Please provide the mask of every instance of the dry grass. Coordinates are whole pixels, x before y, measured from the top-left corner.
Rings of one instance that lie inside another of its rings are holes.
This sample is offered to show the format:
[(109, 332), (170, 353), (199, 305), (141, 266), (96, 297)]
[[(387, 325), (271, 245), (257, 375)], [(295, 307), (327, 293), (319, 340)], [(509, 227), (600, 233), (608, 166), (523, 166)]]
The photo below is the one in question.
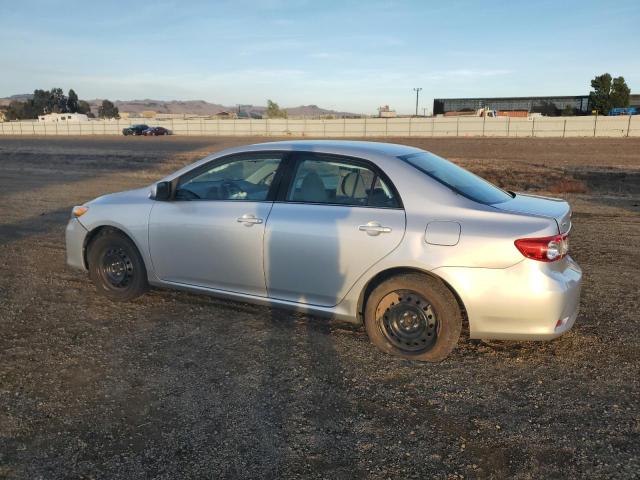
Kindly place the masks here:
[(556, 183), (549, 187), (549, 192), (559, 194), (564, 193), (587, 193), (588, 189), (585, 183), (579, 180), (567, 178), (565, 178)]

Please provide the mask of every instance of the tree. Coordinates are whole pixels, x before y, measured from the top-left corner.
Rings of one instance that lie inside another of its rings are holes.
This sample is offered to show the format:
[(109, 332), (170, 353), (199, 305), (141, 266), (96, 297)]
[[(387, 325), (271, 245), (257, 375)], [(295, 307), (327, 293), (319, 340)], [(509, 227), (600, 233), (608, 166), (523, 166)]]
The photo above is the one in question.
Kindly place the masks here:
[(68, 112), (73, 113), (77, 113), (79, 109), (79, 103), (78, 97), (76, 93), (73, 89), (70, 89), (68, 93), (67, 104), (67, 108)]
[(611, 93), (611, 98), (613, 107), (628, 107), (629, 105), (630, 89), (625, 82), (624, 77), (621, 76), (613, 79)]
[(30, 116), (30, 111), (28, 111), (29, 102), (20, 102), (13, 100), (15, 101), (11, 101), (5, 112), (5, 118), (8, 120), (19, 120), (27, 118), (36, 118)]
[(50, 113), (52, 112), (51, 107), (52, 107), (51, 92), (40, 89), (35, 89), (32, 99), (26, 103), (30, 103), (37, 115)]
[(77, 108), (77, 113), (86, 114), (88, 115), (91, 111), (91, 107), (89, 103), (87, 101), (83, 100), (79, 100)]
[(50, 92), (50, 111), (57, 113), (67, 113), (67, 98), (61, 88), (52, 88)]
[(101, 118), (119, 118), (119, 112), (117, 107), (110, 101), (105, 99), (102, 103), (98, 110), (98, 116)]
[(267, 101), (267, 105), (266, 114), (268, 118), (287, 118), (287, 111), (281, 110), (278, 104), (269, 99)]
[(605, 73), (594, 78), (591, 82), (592, 91), (590, 93), (589, 98), (592, 108), (601, 114), (607, 114), (612, 108), (621, 107), (627, 107), (629, 104), (629, 98), (630, 90), (622, 76), (613, 79), (609, 73)]

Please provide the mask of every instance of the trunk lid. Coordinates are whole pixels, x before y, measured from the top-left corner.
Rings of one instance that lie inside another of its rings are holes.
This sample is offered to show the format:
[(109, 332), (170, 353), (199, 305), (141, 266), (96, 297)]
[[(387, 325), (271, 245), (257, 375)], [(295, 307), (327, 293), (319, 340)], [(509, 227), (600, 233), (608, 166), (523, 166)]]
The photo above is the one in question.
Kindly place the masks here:
[(571, 208), (568, 202), (561, 199), (517, 193), (513, 199), (497, 204), (492, 205), (497, 209), (508, 212), (515, 213), (535, 215), (554, 219), (557, 223), (560, 235), (566, 233), (571, 229)]

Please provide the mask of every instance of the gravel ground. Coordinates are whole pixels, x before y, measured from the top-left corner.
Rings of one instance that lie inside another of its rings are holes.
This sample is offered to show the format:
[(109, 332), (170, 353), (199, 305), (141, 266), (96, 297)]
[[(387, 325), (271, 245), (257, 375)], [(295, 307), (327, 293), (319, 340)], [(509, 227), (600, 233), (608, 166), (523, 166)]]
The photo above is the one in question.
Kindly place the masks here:
[(373, 478), (640, 478), (640, 302), (640, 139), (393, 139), (437, 152), (501, 184), (519, 190), (560, 192), (563, 178), (579, 180), (583, 193), (561, 193), (574, 205), (573, 255), (586, 272), (580, 314), (573, 330), (553, 342), (482, 342), (463, 339), (450, 358), (439, 364), (418, 364), (385, 356), (372, 348), (362, 328), (283, 311), (158, 289), (130, 304), (113, 304), (96, 294), (85, 274), (65, 268), (64, 231), (70, 207), (101, 194), (143, 185), (214, 150), (263, 139), (237, 138), (82, 138), (0, 138), (0, 478)]

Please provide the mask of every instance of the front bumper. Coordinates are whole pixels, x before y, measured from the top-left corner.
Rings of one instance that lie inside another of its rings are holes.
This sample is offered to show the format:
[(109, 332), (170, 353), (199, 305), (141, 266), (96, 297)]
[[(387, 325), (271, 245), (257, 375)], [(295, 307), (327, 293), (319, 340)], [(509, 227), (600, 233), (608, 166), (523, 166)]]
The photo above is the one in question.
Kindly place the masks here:
[(67, 264), (71, 267), (87, 271), (84, 259), (84, 251), (85, 239), (88, 232), (77, 218), (72, 218), (68, 223), (65, 231), (66, 247), (66, 254)]
[(582, 276), (582, 270), (569, 256), (559, 262), (545, 263), (527, 259), (511, 267), (504, 269), (449, 267), (438, 268), (434, 272), (450, 284), (460, 297), (467, 311), (471, 338), (515, 340), (548, 340), (560, 336), (572, 327), (578, 314)]

